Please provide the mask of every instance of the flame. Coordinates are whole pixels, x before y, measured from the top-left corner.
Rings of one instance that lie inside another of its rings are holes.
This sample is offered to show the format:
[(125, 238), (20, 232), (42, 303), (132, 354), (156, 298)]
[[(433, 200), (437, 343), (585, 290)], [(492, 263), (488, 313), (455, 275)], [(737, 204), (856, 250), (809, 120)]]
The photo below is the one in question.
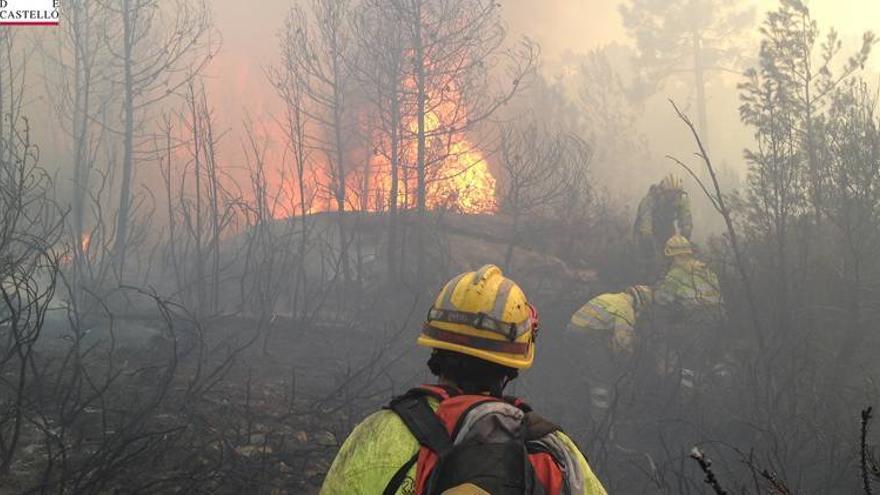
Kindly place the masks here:
[[(80, 240), (79, 245), (80, 252), (85, 259), (91, 259), (90, 257), (89, 248), (91, 240), (91, 233), (88, 232), (83, 234)], [(59, 258), (59, 264), (64, 267), (73, 266), (75, 254), (68, 245), (68, 249), (64, 249), (64, 253)]]
[(83, 253), (88, 253), (91, 240), (91, 233), (84, 233), (80, 242), (80, 246), (82, 254)]
[[(496, 181), (483, 154), (461, 131), (450, 136), (439, 133), (448, 122), (457, 118), (453, 112), (460, 112), (457, 101), (442, 105), (425, 115), (425, 131), (429, 136), (427, 148), (439, 149), (440, 162), (432, 164), (428, 172), (426, 188), (426, 207), (433, 210), (444, 209), (468, 214), (491, 213), (497, 212)], [(368, 211), (384, 211), (391, 202), (391, 164), (387, 157), (377, 153), (369, 162), (368, 199), (362, 202)], [(417, 144), (414, 138), (403, 141), (398, 179), (397, 206), (402, 209), (412, 209), (416, 207), (417, 176), (415, 165), (417, 158)], [(364, 182), (363, 173), (348, 178), (350, 189), (358, 191), (357, 184)], [(408, 127), (412, 135), (417, 134), (417, 123), (414, 118)]]
[[(433, 210), (442, 209), (472, 214), (497, 212), (496, 180), (483, 153), (460, 129), (466, 118), (466, 109), (455, 81), (446, 81), (428, 91), (425, 116), (428, 162), (426, 190), (426, 207)], [(417, 205), (417, 122), (411, 102), (401, 101), (406, 116), (401, 129), (397, 197), (391, 198), (392, 184), (390, 159), (376, 150), (389, 148), (388, 136), (376, 131), (369, 122), (371, 109), (356, 109), (357, 124), (368, 138), (360, 150), (347, 150), (345, 182), (347, 211), (386, 212), (393, 200), (399, 209), (415, 209)], [(255, 125), (253, 130), (259, 142), (271, 143), (266, 153), (265, 190), (262, 194), (271, 215), (276, 219), (335, 210), (337, 206), (333, 193), (339, 178), (334, 177), (333, 168), (323, 153), (313, 152), (304, 179), (305, 208), (300, 205), (300, 189), (291, 154), (285, 147), (288, 137), (278, 125)], [(253, 117), (256, 122), (278, 121), (279, 102), (274, 96), (274, 90), (258, 85), (260, 78), (250, 73), (250, 58), (227, 55), (221, 64), (215, 61), (218, 72), (239, 74), (233, 81), (220, 77), (206, 80), (209, 98), (214, 101), (248, 101), (248, 110), (245, 114)], [(241, 143), (232, 138), (221, 142), (225, 148), (219, 154), (226, 162), (249, 159), (241, 155)], [(242, 120), (245, 116), (220, 104), (223, 121), (216, 125), (218, 129)], [(231, 169), (232, 178), (245, 186), (243, 193), (251, 197), (255, 192), (248, 190), (249, 176), (245, 173)], [(402, 84), (411, 95), (415, 89), (415, 78), (410, 77)], [(307, 131), (312, 135), (320, 134), (320, 129), (312, 128)]]
[(434, 209), (439, 208), (450, 209), (465, 213), (491, 213), (496, 211), (495, 191), (496, 185), (495, 178), (489, 170), (486, 162), (481, 153), (470, 145), (468, 141), (464, 140), (451, 144), (450, 155), (439, 172), (440, 177), (428, 187), (427, 207)]

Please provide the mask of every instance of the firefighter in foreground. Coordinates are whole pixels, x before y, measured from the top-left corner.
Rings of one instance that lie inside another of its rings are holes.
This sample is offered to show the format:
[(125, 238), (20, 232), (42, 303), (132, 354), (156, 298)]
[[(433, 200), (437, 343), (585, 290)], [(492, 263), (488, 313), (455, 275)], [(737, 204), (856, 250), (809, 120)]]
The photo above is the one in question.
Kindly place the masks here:
[(321, 494), (431, 494), (464, 495), (545, 494), (598, 495), (607, 493), (576, 446), (558, 427), (534, 413), (528, 405), (518, 399), (502, 396), (505, 386), (533, 363), (538, 325), (537, 314), (518, 285), (505, 277), (497, 266), (488, 265), (475, 272), (462, 273), (446, 284), (431, 308), (417, 343), (434, 349), (427, 365), (440, 383), (418, 387), (392, 400), (388, 408), (373, 414), (356, 427), (341, 448), (323, 484)]
[(670, 174), (659, 183), (651, 186), (647, 194), (639, 204), (633, 232), (639, 252), (640, 260), (645, 272), (652, 281), (656, 279), (663, 263), (662, 253), (667, 240), (678, 234), (690, 240), (693, 226), (690, 202), (680, 177)]

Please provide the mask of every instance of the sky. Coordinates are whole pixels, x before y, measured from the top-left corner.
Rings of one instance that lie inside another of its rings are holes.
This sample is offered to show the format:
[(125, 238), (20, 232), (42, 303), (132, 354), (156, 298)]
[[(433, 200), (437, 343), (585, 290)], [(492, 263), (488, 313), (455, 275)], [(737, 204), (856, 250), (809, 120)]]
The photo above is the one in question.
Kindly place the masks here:
[[(568, 50), (587, 51), (598, 44), (613, 42), (626, 42), (626, 36), (621, 24), (618, 12), (619, 0), (500, 0), (503, 9), (511, 14), (508, 18), (512, 30), (531, 36), (541, 43), (546, 53), (555, 54)], [(236, 0), (216, 0), (212, 2), (217, 24), (225, 39), (224, 50), (232, 54), (248, 58), (252, 61), (267, 60), (276, 52), (276, 34), (282, 25), (286, 11), (294, 2), (290, 0), (259, 0), (260, 8), (255, 8), (253, 3)], [(880, 0), (811, 0), (809, 4), (816, 18), (826, 25), (834, 25), (844, 34), (856, 35), (867, 29), (880, 29)], [(776, 0), (760, 0), (752, 3), (764, 10), (777, 4)], [(878, 26), (871, 26), (869, 21), (877, 22)]]
[[(222, 51), (217, 62), (209, 71), (209, 76), (215, 80), (211, 87), (221, 101), (240, 106), (252, 116), (272, 111), (274, 104), (267, 86), (264, 69), (276, 62), (278, 51), (278, 34), (293, 0), (258, 0), (259, 8), (254, 8), (254, 3), (237, 0), (213, 0), (212, 4), (216, 25), (223, 37)], [(613, 42), (628, 43), (618, 12), (619, 1), (615, 0), (500, 0), (512, 34), (526, 35), (540, 43), (545, 57), (552, 60), (567, 51), (585, 53), (596, 47)], [(845, 38), (856, 39), (864, 31), (873, 27), (880, 32), (880, 0), (813, 0), (809, 3), (814, 15), (824, 27), (835, 26)], [(761, 10), (777, 5), (775, 0), (758, 0), (753, 3)], [(240, 117), (240, 112), (230, 112), (230, 118)], [(877, 25), (871, 26), (873, 20)]]
[[(618, 12), (619, 0), (510, 0), (501, 2), (503, 6), (519, 16), (514, 19), (515, 27), (538, 40), (548, 54), (555, 54), (567, 50), (586, 51), (598, 44), (613, 42), (628, 42)], [(807, 2), (815, 17), (825, 26), (835, 26), (845, 35), (858, 35), (868, 29), (880, 30), (880, 0), (813, 0)], [(756, 6), (760, 12), (778, 6), (778, 0), (761, 0), (748, 2)], [(869, 25), (872, 19), (877, 26)]]

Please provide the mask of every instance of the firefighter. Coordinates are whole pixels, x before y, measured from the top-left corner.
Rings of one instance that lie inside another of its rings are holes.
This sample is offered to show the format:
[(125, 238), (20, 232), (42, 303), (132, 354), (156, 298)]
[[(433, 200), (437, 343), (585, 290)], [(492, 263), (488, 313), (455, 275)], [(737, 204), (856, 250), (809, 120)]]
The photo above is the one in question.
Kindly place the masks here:
[(504, 276), (499, 268), (490, 264), (474, 272), (464, 272), (447, 283), (434, 301), (417, 342), (433, 350), (427, 365), (439, 383), (418, 387), (392, 400), (387, 409), (374, 413), (357, 426), (343, 444), (326, 477), (321, 491), (323, 495), (348, 494), (522, 494), (527, 493), (603, 495), (605, 490), (572, 440), (553, 424), (539, 417), (521, 400), (503, 396), (505, 385), (533, 363), (538, 326), (537, 314), (518, 285)]
[(639, 204), (634, 225), (634, 237), (645, 273), (654, 281), (662, 265), (662, 252), (667, 240), (674, 235), (678, 234), (690, 240), (693, 226), (689, 197), (683, 186), (681, 178), (671, 173), (659, 183), (651, 186), (647, 194)]
[(669, 269), (655, 289), (655, 302), (657, 306), (673, 313), (679, 318), (695, 317), (701, 319), (707, 313), (718, 313), (722, 304), (719, 281), (717, 275), (702, 262), (695, 258), (692, 245), (684, 236), (676, 235), (667, 240), (663, 255), (669, 259)]
[(578, 310), (571, 318), (569, 325), (569, 331), (578, 331), (595, 332), (607, 335), (608, 346), (616, 354), (633, 354), (634, 329), (638, 315), (649, 306), (652, 299), (652, 291), (650, 287), (644, 286), (633, 286), (623, 292), (602, 294), (592, 299)]
[(573, 342), (571, 346), (581, 360), (587, 361), (588, 371), (585, 375), (595, 420), (600, 420), (606, 415), (614, 400), (613, 388), (621, 386), (621, 379), (630, 371), (629, 360), (634, 354), (635, 338), (635, 329), (638, 317), (649, 307), (653, 296), (651, 288), (646, 286), (633, 286), (620, 293), (606, 293), (593, 298), (583, 306), (572, 316), (568, 326), (569, 336), (582, 338), (581, 345)]
[(669, 260), (669, 270), (654, 289), (654, 313), (661, 338), (663, 359), (658, 362), (661, 373), (671, 377), (675, 383), (686, 389), (692, 389), (703, 372), (711, 366), (710, 362), (719, 350), (717, 328), (723, 317), (723, 304), (718, 277), (707, 265), (695, 258), (692, 245), (685, 237), (677, 235), (670, 238), (666, 244), (664, 254)]

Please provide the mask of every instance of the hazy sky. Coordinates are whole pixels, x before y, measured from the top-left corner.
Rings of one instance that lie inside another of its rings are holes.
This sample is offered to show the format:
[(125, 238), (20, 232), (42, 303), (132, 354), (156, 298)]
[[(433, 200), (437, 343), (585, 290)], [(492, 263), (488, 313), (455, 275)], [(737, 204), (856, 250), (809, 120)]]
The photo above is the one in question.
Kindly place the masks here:
[[(218, 65), (211, 70), (212, 74), (222, 80), (211, 86), (225, 96), (253, 95), (245, 101), (225, 100), (234, 105), (246, 105), (253, 114), (272, 107), (262, 94), (266, 88), (263, 68), (277, 59), (277, 34), (282, 25), (286, 13), (293, 0), (258, 0), (260, 8), (254, 8), (254, 3), (237, 0), (216, 0), (212, 2), (216, 23), (224, 38), (222, 53)], [(613, 0), (500, 0), (512, 32), (530, 36), (542, 45), (545, 56), (551, 59), (565, 51), (586, 52), (597, 46), (611, 42), (627, 42), (617, 9), (620, 2)], [(880, 30), (880, 0), (811, 0), (810, 5), (822, 27), (835, 26), (846, 37), (856, 37), (866, 29)], [(776, 0), (758, 0), (755, 4), (764, 9), (777, 5)]]
[[(618, 11), (619, 0), (509, 0), (501, 2), (504, 7), (517, 15), (514, 19), (515, 27), (538, 39), (550, 55), (569, 49), (576, 51), (585, 51), (596, 45), (614, 41), (627, 42)], [(842, 33), (859, 34), (868, 29), (880, 30), (880, 0), (807, 0), (815, 17), (823, 27), (836, 26)], [(777, 0), (759, 0), (742, 3), (750, 3), (765, 11), (779, 4)], [(877, 25), (871, 27), (871, 20)]]
[[(208, 71), (208, 88), (217, 111), (218, 125), (230, 131), (223, 146), (228, 161), (236, 162), (241, 149), (242, 119), (248, 114), (254, 121), (270, 124), (278, 106), (263, 71), (278, 60), (278, 33), (294, 0), (258, 0), (254, 2), (243, 2), (239, 0), (212, 0), (216, 26), (223, 36), (222, 52)], [(628, 43), (618, 11), (619, 0), (499, 0), (512, 35), (526, 35), (541, 43), (547, 67), (559, 67), (553, 62), (566, 51), (585, 53), (596, 47), (613, 42)], [(845, 41), (856, 44), (865, 30), (873, 29), (880, 32), (880, 0), (811, 0), (809, 4), (823, 31), (832, 26), (836, 27)], [(727, 89), (723, 97), (710, 91), (710, 107), (716, 158), (742, 170), (742, 150), (748, 144), (750, 132), (739, 124), (735, 94), (735, 79), (724, 82)], [(650, 141), (658, 148), (658, 164), (666, 153), (687, 153), (690, 143), (685, 132), (670, 141), (667, 131), (673, 121), (667, 103), (661, 98), (658, 106), (646, 109), (645, 131)], [(743, 0), (757, 6), (756, 28), (766, 10), (779, 4), (776, 0)], [(277, 128), (267, 124), (263, 135), (277, 135)], [(876, 70), (880, 65), (880, 56), (875, 55), (869, 66)]]

